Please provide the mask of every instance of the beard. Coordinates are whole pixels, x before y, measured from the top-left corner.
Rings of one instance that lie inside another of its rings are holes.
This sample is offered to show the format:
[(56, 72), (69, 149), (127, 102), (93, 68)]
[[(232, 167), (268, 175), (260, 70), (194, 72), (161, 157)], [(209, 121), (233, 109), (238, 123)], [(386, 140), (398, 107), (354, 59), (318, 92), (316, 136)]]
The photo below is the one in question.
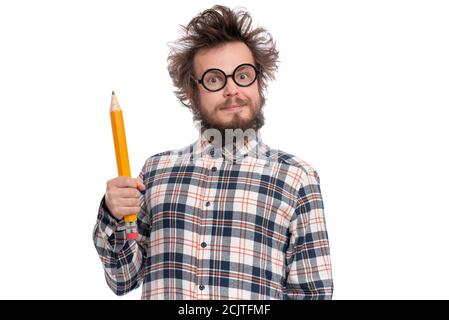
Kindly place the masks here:
[(243, 118), (238, 112), (232, 115), (232, 119), (226, 123), (222, 123), (211, 114), (205, 111), (199, 102), (199, 96), (194, 97), (196, 107), (192, 108), (194, 122), (199, 120), (201, 128), (206, 129), (215, 129), (219, 131), (224, 138), (225, 136), (225, 129), (241, 129), (243, 132), (249, 129), (256, 131), (263, 127), (265, 120), (263, 112), (263, 107), (265, 103), (265, 98), (261, 93), (259, 96), (260, 105), (258, 106), (250, 99), (234, 98), (236, 99), (229, 98), (221, 105), (217, 109), (230, 105), (233, 103), (240, 105), (245, 105), (245, 107), (250, 109), (250, 114), (249, 118)]

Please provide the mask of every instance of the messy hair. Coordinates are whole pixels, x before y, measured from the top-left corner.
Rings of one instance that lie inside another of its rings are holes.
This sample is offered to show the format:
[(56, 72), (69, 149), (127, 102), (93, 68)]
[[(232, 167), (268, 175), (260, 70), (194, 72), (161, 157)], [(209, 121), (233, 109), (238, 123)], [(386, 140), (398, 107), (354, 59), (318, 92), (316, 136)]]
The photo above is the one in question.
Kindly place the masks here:
[(259, 90), (261, 97), (261, 105), (265, 103), (264, 92), (267, 86), (267, 81), (275, 78), (279, 54), (272, 36), (263, 28), (259, 27), (253, 30), (251, 25), (252, 19), (248, 12), (240, 10), (234, 11), (224, 6), (216, 5), (209, 9), (205, 10), (192, 19), (187, 26), (181, 26), (182, 36), (172, 45), (168, 58), (168, 71), (176, 89), (174, 93), (183, 105), (194, 110), (198, 107), (196, 102), (198, 95), (196, 84), (192, 78), (193, 74), (193, 63), (195, 54), (202, 48), (213, 48), (229, 42), (240, 41), (247, 45), (252, 53), (256, 68), (261, 72), (258, 78)]

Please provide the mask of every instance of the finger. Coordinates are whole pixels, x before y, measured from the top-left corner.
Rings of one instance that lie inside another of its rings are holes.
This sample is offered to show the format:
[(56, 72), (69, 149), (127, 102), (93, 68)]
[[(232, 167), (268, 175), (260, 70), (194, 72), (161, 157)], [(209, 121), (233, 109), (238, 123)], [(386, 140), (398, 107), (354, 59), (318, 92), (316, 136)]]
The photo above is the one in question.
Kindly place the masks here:
[(137, 188), (138, 184), (138, 182), (133, 178), (122, 176), (120, 176), (115, 179), (115, 181), (114, 186), (120, 188)]
[(136, 188), (119, 188), (117, 192), (117, 197), (122, 198), (140, 198), (141, 194)]
[(136, 207), (132, 206), (134, 207), (122, 207), (120, 210), (123, 215), (138, 214), (141, 209), (140, 207)]
[(122, 198), (118, 201), (117, 206), (120, 207), (140, 207), (140, 199), (132, 198)]
[(145, 186), (140, 176), (136, 178), (137, 188), (140, 190), (144, 190), (145, 188)]

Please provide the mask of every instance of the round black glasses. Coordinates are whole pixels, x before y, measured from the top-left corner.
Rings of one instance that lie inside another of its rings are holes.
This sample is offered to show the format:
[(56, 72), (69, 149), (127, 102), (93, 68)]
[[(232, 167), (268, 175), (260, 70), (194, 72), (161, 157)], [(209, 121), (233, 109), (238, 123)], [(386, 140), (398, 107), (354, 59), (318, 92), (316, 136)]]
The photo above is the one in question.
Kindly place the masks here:
[(221, 90), (226, 86), (228, 77), (231, 77), (236, 84), (241, 87), (247, 87), (254, 83), (260, 71), (256, 69), (256, 67), (251, 64), (241, 64), (235, 68), (234, 72), (230, 75), (226, 75), (222, 70), (215, 68), (209, 69), (203, 73), (201, 79), (194, 79), (198, 84), (202, 84), (205, 89), (211, 92), (215, 92)]

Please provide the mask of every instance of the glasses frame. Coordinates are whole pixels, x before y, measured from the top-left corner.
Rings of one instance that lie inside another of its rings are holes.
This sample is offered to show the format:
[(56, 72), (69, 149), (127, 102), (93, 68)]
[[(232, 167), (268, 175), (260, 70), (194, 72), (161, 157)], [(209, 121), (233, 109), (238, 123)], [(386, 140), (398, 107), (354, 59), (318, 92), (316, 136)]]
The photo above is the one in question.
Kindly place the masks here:
[[(231, 77), (236, 85), (240, 87), (248, 87), (252, 85), (257, 79), (259, 75), (261, 72), (254, 65), (247, 63), (246, 63), (238, 65), (234, 70), (233, 73), (228, 75), (223, 71), (217, 68), (212, 68), (205, 71), (202, 76), (201, 79), (196, 79), (196, 78), (192, 76), (195, 81), (196, 82), (204, 87), (207, 91), (212, 92), (216, 92), (221, 90), (226, 87), (228, 78)], [(211, 90), (207, 88), (204, 84), (204, 78), (209, 71), (217, 71), (223, 74), (225, 80), (223, 86), (220, 88), (215, 90)], [(254, 80), (250, 83), (246, 85), (242, 85), (238, 83), (235, 79), (235, 75), (237, 70), (243, 66), (249, 66), (253, 68), (255, 72), (255, 76)]]

